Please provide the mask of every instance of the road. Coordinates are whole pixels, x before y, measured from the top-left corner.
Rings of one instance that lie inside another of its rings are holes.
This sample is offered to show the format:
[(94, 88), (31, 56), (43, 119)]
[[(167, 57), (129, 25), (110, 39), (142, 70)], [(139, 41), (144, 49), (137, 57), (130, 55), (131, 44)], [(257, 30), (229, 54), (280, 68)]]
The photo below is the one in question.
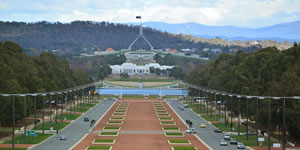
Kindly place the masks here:
[[(186, 121), (184, 120), (191, 120), (193, 123), (193, 127), (196, 129), (197, 133), (196, 133), (199, 138), (214, 150), (232, 150), (236, 149), (236, 145), (230, 145), (229, 141), (228, 143), (228, 146), (220, 146), (220, 140), (224, 139), (224, 135), (220, 133), (214, 133), (214, 131), (216, 128), (190, 109), (184, 109), (184, 112), (177, 108), (180, 104), (183, 108), (183, 104), (181, 102), (172, 100), (166, 100), (167, 104), (168, 103), (184, 122)], [(206, 128), (200, 128), (200, 124), (202, 123), (204, 123), (206, 124)]]
[[(86, 122), (83, 121), (84, 117), (88, 117), (91, 121), (91, 119), (99, 120), (114, 103), (116, 101), (101, 101), (100, 103), (94, 106), (94, 107), (84, 114), (79, 118), (73, 122), (68, 126), (61, 131), (56, 135), (52, 137), (46, 141), (30, 149), (37, 150), (55, 150), (53, 149), (61, 150), (65, 150), (69, 149), (85, 136), (86, 134), (90, 132), (91, 126), (90, 128), (90, 123)], [(59, 140), (59, 135), (65, 135), (67, 139), (67, 140), (63, 141)]]

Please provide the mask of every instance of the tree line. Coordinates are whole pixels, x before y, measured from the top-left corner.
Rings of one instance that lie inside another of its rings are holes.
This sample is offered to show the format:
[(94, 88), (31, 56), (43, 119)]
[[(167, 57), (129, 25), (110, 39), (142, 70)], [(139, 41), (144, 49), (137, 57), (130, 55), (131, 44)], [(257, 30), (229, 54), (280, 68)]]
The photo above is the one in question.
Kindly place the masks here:
[[(39, 56), (29, 57), (24, 54), (20, 46), (12, 42), (9, 41), (5, 42), (0, 42), (0, 93), (7, 93), (11, 94), (18, 93), (31, 93), (53, 91), (64, 89), (88, 83), (92, 81), (88, 73), (82, 70), (78, 70), (72, 71), (68, 64), (67, 60), (57, 58), (54, 54), (46, 52), (41, 53)], [(0, 97), (1, 101), (0, 110), (0, 125), (5, 125), (11, 123), (12, 105), (11, 101), (8, 101), (7, 98)], [(24, 107), (23, 102), (20, 97), (16, 97), (16, 119), (19, 120), (23, 118)], [(29, 110), (28, 115), (32, 113), (34, 107), (32, 101), (33, 100), (28, 96), (27, 103), (27, 110)]]
[(154, 57), (155, 61), (161, 65), (165, 65), (174, 66), (172, 69), (168, 70), (169, 72), (169, 76), (174, 77), (174, 78), (183, 80), (190, 72), (198, 66), (206, 65), (207, 61), (199, 59), (193, 58), (184, 57), (180, 56), (175, 56), (171, 54), (162, 55), (160, 54), (156, 54)]
[(124, 54), (113, 54), (109, 55), (105, 55), (89, 57), (69, 57), (67, 58), (70, 65), (72, 69), (76, 70), (80, 69), (84, 70), (90, 74), (95, 80), (101, 80), (103, 79), (112, 73), (112, 68), (111, 70), (110, 65), (119, 65), (123, 64), (127, 60)]
[[(54, 50), (61, 49), (66, 52), (74, 54), (74, 52), (78, 53), (100, 49), (104, 50), (107, 48), (113, 48), (117, 50), (126, 49), (135, 39), (139, 33), (139, 26), (129, 25), (116, 23), (83, 21), (74, 21), (70, 23), (62, 23), (58, 22), (52, 23), (44, 21), (34, 23), (16, 22), (6, 22), (0, 21), (0, 41), (10, 40), (19, 44), (28, 53), (32, 53), (41, 52), (45, 50)], [(208, 48), (220, 48), (226, 51), (230, 49), (241, 49), (247, 51), (249, 51), (249, 47), (231, 46), (226, 46), (204, 42), (195, 42), (191, 40), (187, 40), (183, 36), (171, 34), (167, 32), (162, 32), (145, 26), (144, 31), (144, 35), (154, 47), (156, 49), (173, 48), (177, 49), (188, 48), (195, 48), (199, 49)], [(141, 38), (133, 45), (132, 49), (150, 49), (149, 45)], [(250, 49), (257, 50), (257, 46)]]
[[(276, 96), (295, 96), (300, 95), (300, 46), (296, 42), (293, 47), (283, 51), (280, 51), (274, 47), (265, 48), (255, 52), (249, 53), (245, 53), (242, 51), (238, 51), (236, 55), (225, 54), (221, 54), (219, 58), (208, 63), (208, 65), (197, 68), (190, 73), (185, 80), (190, 83), (209, 88), (232, 93), (247, 95)], [(287, 128), (290, 138), (296, 141), (300, 142), (300, 114), (299, 110), (300, 106), (299, 100), (294, 100), (288, 99), (286, 105), (286, 122)], [(268, 106), (268, 100), (260, 100), (259, 118), (256, 117), (256, 101), (249, 101), (249, 112), (252, 116), (253, 120), (258, 119), (258, 123), (263, 127), (267, 127), (268, 109), (264, 108)], [(283, 107), (282, 100), (271, 100), (271, 120), (272, 128), (274, 129), (278, 126), (282, 129), (282, 117)], [(245, 102), (244, 100), (241, 108), (242, 112), (246, 110), (245, 106)], [(234, 106), (237, 106), (237, 101), (234, 101)], [(232, 110), (237, 114), (237, 108)]]

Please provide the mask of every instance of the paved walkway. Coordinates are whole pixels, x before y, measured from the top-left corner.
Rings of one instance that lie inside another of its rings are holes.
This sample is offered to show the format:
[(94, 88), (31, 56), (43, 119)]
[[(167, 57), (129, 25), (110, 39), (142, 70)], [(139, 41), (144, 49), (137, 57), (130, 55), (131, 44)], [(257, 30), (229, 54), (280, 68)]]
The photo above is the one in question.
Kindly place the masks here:
[[(187, 129), (184, 124), (165, 102), (160, 100), (154, 100), (154, 99), (150, 101), (146, 99), (128, 99), (124, 100), (119, 100), (94, 128), (99, 133), (95, 132), (89, 134), (77, 145), (72, 149), (77, 150), (81, 150), (86, 148), (92, 145), (98, 145), (92, 142), (96, 139), (114, 139), (117, 141), (113, 144), (104, 144), (107, 145), (112, 146), (112, 149), (117, 150), (170, 150), (174, 146), (179, 146), (175, 144), (169, 144), (167, 140), (174, 139), (184, 139), (189, 140), (192, 144), (182, 145), (180, 146), (191, 146), (195, 147), (199, 150), (208, 150), (208, 148), (203, 144), (192, 134), (185, 134), (179, 137), (167, 137), (162, 130), (162, 127), (177, 127), (181, 130), (179, 132), (183, 133)], [(128, 109), (124, 117), (123, 124), (119, 125), (111, 125), (107, 123), (118, 106), (123, 102), (128, 102)], [(152, 102), (159, 102), (160, 101), (161, 103), (175, 123), (175, 125), (161, 125), (157, 115), (156, 111)], [(105, 126), (120, 126), (121, 128), (117, 136), (98, 136)]]
[[(60, 132), (59, 134), (54, 136), (42, 143), (32, 148), (34, 150), (56, 150), (54, 149), (61, 150), (65, 150), (70, 148), (78, 142), (85, 135), (90, 132), (90, 123), (84, 122), (82, 118), (87, 117), (91, 119), (99, 120), (106, 112), (113, 105), (114, 101), (101, 101), (101, 102), (84, 114), (79, 118), (61, 131)], [(64, 141), (59, 140), (59, 135), (65, 135), (67, 139), (68, 140)]]

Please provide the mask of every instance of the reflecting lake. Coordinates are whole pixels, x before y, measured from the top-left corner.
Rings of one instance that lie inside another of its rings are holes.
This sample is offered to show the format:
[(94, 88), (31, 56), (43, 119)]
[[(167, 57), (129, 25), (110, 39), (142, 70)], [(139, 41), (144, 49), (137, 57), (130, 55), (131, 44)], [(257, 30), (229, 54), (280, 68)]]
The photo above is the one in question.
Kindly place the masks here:
[(119, 94), (126, 95), (186, 95), (188, 94), (188, 90), (186, 89), (153, 89), (135, 88), (137, 89), (131, 88), (127, 88), (129, 89), (123, 88), (107, 88), (103, 89), (97, 89), (97, 92), (102, 95), (121, 95)]

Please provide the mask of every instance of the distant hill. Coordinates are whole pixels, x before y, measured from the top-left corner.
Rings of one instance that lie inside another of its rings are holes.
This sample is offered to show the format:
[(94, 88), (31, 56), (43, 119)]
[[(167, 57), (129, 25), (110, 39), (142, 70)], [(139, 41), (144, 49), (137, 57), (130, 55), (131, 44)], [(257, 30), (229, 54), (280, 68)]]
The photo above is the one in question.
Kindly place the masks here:
[[(73, 52), (104, 50), (107, 48), (113, 48), (117, 50), (126, 49), (134, 40), (138, 36), (139, 27), (125, 24), (117, 24), (105, 22), (77, 21), (65, 24), (61, 23), (51, 23), (44, 21), (35, 23), (13, 22), (0, 22), (0, 41), (4, 41), (9, 40), (17, 43), (27, 50), (40, 52), (46, 50), (55, 50), (60, 49), (64, 51)], [(183, 36), (171, 34), (167, 32), (163, 32), (150, 28), (145, 28), (144, 31), (145, 36), (154, 47), (155, 49), (172, 48), (178, 49), (187, 48), (194, 48), (198, 49), (209, 48), (219, 48), (228, 50), (232, 48), (237, 49), (241, 49), (247, 51), (252, 50), (256, 50), (260, 47), (249, 48), (245, 46), (231, 45), (228, 46), (200, 41), (196, 42), (185, 38)], [(144, 40), (140, 39), (136, 43), (132, 48), (135, 49), (150, 49)]]
[[(193, 35), (199, 37), (207, 38), (211, 38), (220, 37), (224, 39), (235, 40), (244, 40), (242, 41), (251, 40), (273, 40), (282, 41), (286, 40), (293, 41), (300, 41), (300, 21), (296, 21), (298, 22), (293, 22), (273, 25), (273, 26), (266, 27), (254, 29), (241, 27), (231, 26), (210, 26), (194, 23), (195, 22), (176, 24), (170, 24), (162, 22), (145, 22), (143, 23), (145, 27), (149, 27), (163, 31), (167, 31), (167, 32), (179, 34), (180, 33)], [(131, 24), (139, 24), (137, 23), (128, 23)]]

